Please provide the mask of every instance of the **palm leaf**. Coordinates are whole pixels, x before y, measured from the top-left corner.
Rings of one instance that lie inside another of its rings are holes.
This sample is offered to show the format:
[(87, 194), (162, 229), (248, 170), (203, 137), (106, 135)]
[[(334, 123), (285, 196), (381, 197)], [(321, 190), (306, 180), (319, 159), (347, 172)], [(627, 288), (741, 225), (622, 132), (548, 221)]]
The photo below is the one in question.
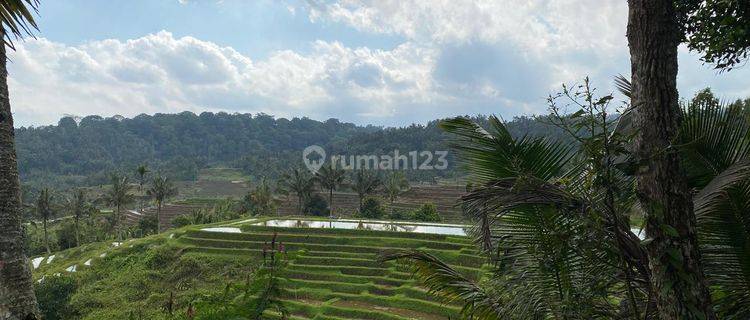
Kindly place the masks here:
[(401, 260), (409, 260), (415, 274), (427, 287), (430, 292), (439, 296), (447, 303), (458, 301), (464, 305), (462, 312), (465, 316), (481, 319), (499, 319), (502, 309), (500, 302), (489, 292), (483, 289), (476, 283), (463, 275), (431, 254), (415, 250), (413, 251), (402, 251), (388, 252), (381, 255), (380, 259), (384, 261)]
[(491, 116), (489, 120), (490, 130), (486, 130), (477, 124), (466, 118), (456, 118), (442, 121), (440, 125), (444, 130), (457, 136), (456, 140), (451, 143), (451, 147), (459, 152), (463, 163), (471, 174), (480, 181), (487, 182), (498, 178), (530, 176), (543, 180), (547, 180), (560, 174), (565, 168), (572, 155), (571, 146), (541, 138), (522, 137), (517, 139), (513, 138), (507, 129), (497, 117)]
[(0, 2), (0, 17), (4, 34), (4, 44), (14, 49), (14, 46), (11, 37), (21, 38), (25, 33), (33, 37), (33, 29), (39, 30), (31, 11), (37, 12), (39, 4), (39, 0), (4, 0)]

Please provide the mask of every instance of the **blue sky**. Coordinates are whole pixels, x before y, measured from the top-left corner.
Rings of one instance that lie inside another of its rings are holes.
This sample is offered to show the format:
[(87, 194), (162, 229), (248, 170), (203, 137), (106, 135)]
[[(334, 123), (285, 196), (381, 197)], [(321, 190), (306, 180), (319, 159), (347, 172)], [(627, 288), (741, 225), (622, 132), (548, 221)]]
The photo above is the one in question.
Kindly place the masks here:
[[(53, 124), (63, 115), (133, 116), (142, 113), (193, 111), (262, 112), (280, 117), (306, 116), (322, 120), (332, 117), (361, 124), (395, 126), (455, 115), (495, 113), (504, 117), (545, 112), (545, 97), (564, 83), (573, 83), (589, 75), (603, 93), (611, 91), (611, 76), (629, 71), (625, 29), (627, 10), (624, 0), (428, 0), (253, 1), (227, 0), (134, 0), (128, 1), (62, 0), (41, 2), (38, 39), (27, 39), (11, 56), (9, 84), (17, 126)], [(682, 96), (689, 97), (698, 89), (709, 86), (726, 100), (750, 96), (750, 73), (745, 67), (720, 75), (681, 47), (679, 85)]]

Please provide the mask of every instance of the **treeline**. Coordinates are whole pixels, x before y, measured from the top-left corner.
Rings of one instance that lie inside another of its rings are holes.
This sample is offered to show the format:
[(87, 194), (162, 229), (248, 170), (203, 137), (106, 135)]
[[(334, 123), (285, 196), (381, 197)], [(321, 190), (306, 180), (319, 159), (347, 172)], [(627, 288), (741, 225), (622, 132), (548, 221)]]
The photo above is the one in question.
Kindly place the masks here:
[[(333, 119), (318, 121), (307, 118), (277, 118), (264, 114), (254, 115), (204, 112), (198, 115), (190, 112), (177, 114), (140, 115), (133, 118), (88, 116), (77, 121), (70, 117), (62, 118), (57, 125), (17, 128), (16, 139), (20, 174), (26, 187), (37, 188), (42, 185), (63, 188), (107, 183), (110, 173), (117, 171), (132, 171), (136, 166), (146, 163), (153, 169), (179, 180), (194, 180), (200, 168), (215, 165), (226, 165), (242, 168), (248, 175), (257, 176), (278, 177), (291, 167), (302, 166), (301, 150), (313, 144), (322, 146), (329, 154), (353, 155), (358, 154), (392, 154), (394, 149), (402, 152), (448, 150), (448, 136), (438, 128), (438, 120), (432, 121), (425, 125), (413, 125), (397, 128), (386, 128), (371, 126), (360, 126)], [(560, 136), (555, 128), (528, 117), (516, 117), (507, 124), (513, 133), (519, 135), (528, 133), (533, 135)], [(449, 170), (410, 170), (407, 174), (410, 180), (425, 180), (456, 175), (455, 162), (449, 153)], [(486, 121), (486, 117), (480, 116), (474, 118), (480, 122)]]

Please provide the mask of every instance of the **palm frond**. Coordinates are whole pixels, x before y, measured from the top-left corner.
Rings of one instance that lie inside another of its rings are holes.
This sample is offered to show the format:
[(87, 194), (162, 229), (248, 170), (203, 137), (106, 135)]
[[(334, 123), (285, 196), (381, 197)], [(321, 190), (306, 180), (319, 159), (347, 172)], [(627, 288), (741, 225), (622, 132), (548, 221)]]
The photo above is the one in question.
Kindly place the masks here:
[(632, 86), (630, 80), (625, 77), (621, 74), (617, 76), (616, 76), (614, 80), (614, 83), (617, 90), (628, 98), (632, 100)]
[(691, 186), (695, 188), (702, 188), (708, 184), (712, 178), (739, 161), (750, 157), (750, 127), (739, 108), (731, 106), (712, 105), (707, 103), (689, 104), (683, 108), (683, 120), (680, 128), (678, 144), (683, 164), (686, 169)]
[(713, 199), (710, 212), (704, 209), (699, 217), (698, 231), (706, 276), (712, 286), (717, 307), (722, 315), (728, 319), (745, 319), (750, 318), (750, 184), (746, 180), (742, 185), (731, 188), (722, 192), (718, 199)]
[(750, 125), (745, 118), (742, 110), (733, 106), (725, 106), (709, 101), (686, 105), (683, 109), (683, 120), (680, 130), (678, 149), (691, 186), (697, 190), (694, 199), (694, 204), (699, 242), (703, 260), (704, 271), (710, 284), (718, 313), (725, 319), (745, 319), (750, 317)]
[(5, 0), (0, 2), (0, 17), (4, 35), (4, 43), (11, 48), (15, 49), (11, 37), (21, 38), (25, 33), (33, 37), (33, 29), (38, 30), (38, 27), (35, 21), (32, 12), (37, 12), (39, 4), (39, 0)]
[(499, 178), (529, 176), (544, 180), (559, 175), (564, 169), (572, 157), (571, 146), (547, 139), (526, 137), (514, 138), (507, 129), (497, 117), (491, 116), (489, 120), (490, 128), (486, 130), (477, 124), (466, 118), (457, 118), (445, 120), (439, 125), (447, 132), (455, 134), (458, 138), (451, 143), (451, 147), (459, 152), (461, 160), (469, 172), (480, 181), (486, 182)]
[(443, 298), (446, 303), (458, 301), (464, 305), (462, 312), (465, 316), (481, 319), (501, 319), (497, 316), (502, 314), (502, 307), (499, 301), (489, 292), (485, 290), (478, 284), (463, 275), (431, 254), (415, 250), (413, 251), (402, 251), (388, 252), (381, 255), (380, 259), (384, 261), (401, 260), (409, 260), (417, 277), (425, 284), (429, 291)]
[(497, 217), (505, 212), (521, 206), (531, 206), (535, 205), (552, 206), (562, 209), (581, 212), (585, 209), (585, 205), (582, 201), (559, 186), (532, 178), (505, 178), (492, 181), (476, 188), (461, 198), (468, 212), (493, 212)]

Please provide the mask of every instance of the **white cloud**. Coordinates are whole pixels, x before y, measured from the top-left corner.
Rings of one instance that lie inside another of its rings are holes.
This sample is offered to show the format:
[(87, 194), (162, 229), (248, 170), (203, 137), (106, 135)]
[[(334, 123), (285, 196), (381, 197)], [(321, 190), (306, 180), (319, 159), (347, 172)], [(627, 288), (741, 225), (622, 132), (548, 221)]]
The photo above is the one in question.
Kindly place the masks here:
[[(458, 114), (497, 113), (506, 116), (545, 111), (544, 97), (564, 82), (576, 81), (588, 75), (602, 91), (609, 90), (612, 75), (629, 72), (629, 59), (625, 32), (627, 13), (626, 2), (619, 0), (441, 0), (429, 1), (407, 0), (345, 0), (330, 2), (309, 1), (304, 10), (279, 1), (293, 14), (306, 14), (316, 23), (345, 24), (362, 32), (395, 35), (403, 41), (390, 49), (355, 48), (333, 41), (312, 41), (305, 53), (289, 50), (270, 51), (263, 59), (254, 59), (229, 47), (191, 37), (175, 38), (171, 33), (164, 31), (129, 40), (101, 40), (73, 46), (42, 39), (20, 42), (9, 63), (11, 98), (18, 125), (55, 123), (62, 114), (135, 115), (141, 113), (217, 110), (266, 113), (284, 117), (305, 116), (321, 119), (331, 117), (362, 123), (400, 125)], [(687, 95), (707, 85), (729, 98), (749, 96), (747, 68), (720, 75), (698, 63), (696, 57), (683, 51), (681, 55), (680, 90)]]
[(561, 51), (591, 49), (608, 51), (622, 49), (627, 15), (627, 5), (625, 1), (615, 0), (441, 0), (428, 1), (412, 0), (343, 0), (330, 3), (309, 0), (309, 17), (315, 21), (324, 19), (344, 23), (363, 31), (378, 33), (398, 34), (414, 41), (436, 43), (459, 43), (477, 41), (488, 43), (510, 43), (534, 54), (542, 55)]
[(577, 81), (589, 74), (598, 85), (609, 88), (612, 76), (629, 71), (625, 32), (627, 20), (627, 3), (619, 0), (440, 0), (430, 1), (408, 0), (342, 0), (329, 2), (309, 0), (306, 7), (311, 22), (342, 23), (363, 32), (403, 36), (405, 42), (436, 53), (437, 61), (435, 76), (442, 93), (456, 97), (467, 104), (481, 100), (475, 107), (485, 112), (518, 113), (519, 109), (507, 108), (517, 105), (520, 110), (541, 112), (545, 110), (544, 97), (562, 83)]
[(254, 61), (232, 49), (190, 37), (176, 38), (168, 32), (163, 31), (128, 41), (110, 40), (96, 41), (77, 46), (69, 46), (44, 39), (32, 40), (19, 44), (17, 52), (11, 53), (10, 74), (11, 97), (18, 125), (54, 123), (62, 114), (86, 115), (91, 114), (134, 116), (139, 113), (174, 112), (185, 110), (224, 110), (246, 112), (264, 112), (280, 116), (337, 117), (357, 121), (363, 117), (396, 118), (402, 105), (436, 103), (445, 98), (437, 92), (431, 76), (435, 54), (407, 43), (388, 51), (346, 47), (339, 43), (319, 41), (314, 43), (312, 53), (305, 55), (286, 50), (274, 52), (266, 60)]
[[(626, 33), (628, 8), (627, 1), (617, 0), (416, 0), (338, 0), (330, 1), (308, 0), (306, 7), (311, 21), (341, 23), (367, 33), (398, 35), (411, 42), (438, 52), (444, 63), (439, 62), (436, 68), (437, 77), (443, 76), (442, 85), (452, 88), (451, 94), (482, 95), (495, 95), (498, 105), (538, 104), (526, 110), (539, 112), (543, 110), (542, 101), (538, 99), (564, 82), (576, 81), (590, 75), (596, 86), (609, 91), (612, 77), (618, 74), (628, 74), (630, 69)], [(700, 89), (710, 85), (720, 95), (733, 99), (750, 95), (749, 83), (750, 71), (747, 67), (736, 69), (729, 73), (719, 74), (709, 66), (701, 65), (697, 55), (681, 47), (679, 86), (685, 97)]]

